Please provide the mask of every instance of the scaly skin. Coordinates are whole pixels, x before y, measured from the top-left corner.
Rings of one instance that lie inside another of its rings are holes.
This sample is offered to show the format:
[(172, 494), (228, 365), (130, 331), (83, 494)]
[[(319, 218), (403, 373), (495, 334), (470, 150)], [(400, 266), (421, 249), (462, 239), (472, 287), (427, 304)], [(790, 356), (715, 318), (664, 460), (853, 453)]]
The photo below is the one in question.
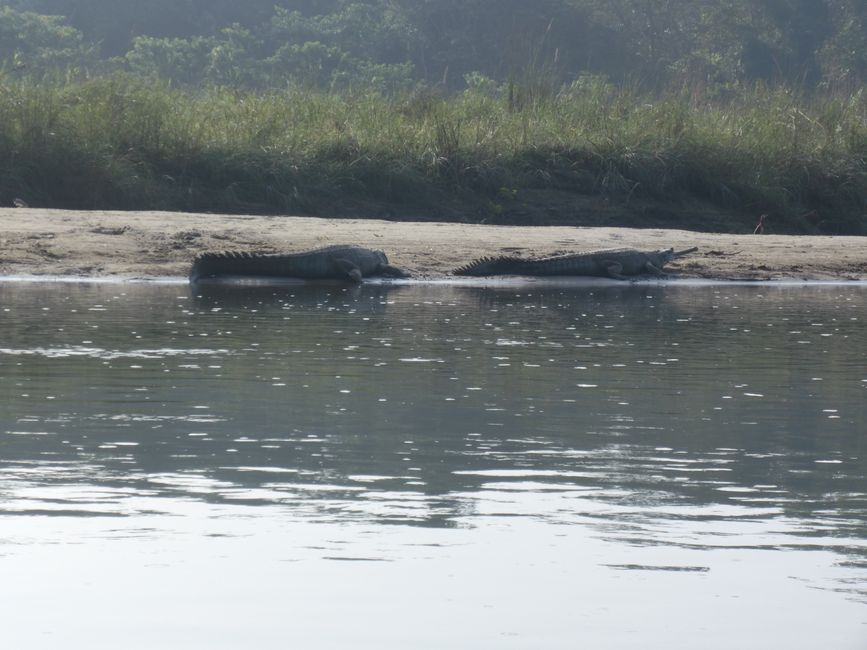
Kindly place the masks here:
[(336, 245), (305, 252), (282, 254), (270, 254), (239, 252), (204, 253), (194, 260), (189, 280), (194, 283), (202, 279), (224, 276), (254, 276), (287, 277), (312, 280), (329, 279), (361, 282), (363, 277), (379, 276), (396, 277), (409, 277), (406, 273), (388, 264), (388, 260), (384, 252), (351, 245)]
[(651, 273), (662, 274), (664, 265), (673, 259), (694, 252), (696, 247), (676, 252), (672, 249), (646, 252), (632, 249), (618, 249), (534, 259), (524, 259), (513, 257), (505, 257), (482, 258), (455, 270), (454, 275), (475, 276), (508, 275), (547, 276), (585, 276), (608, 277), (625, 280), (632, 276)]

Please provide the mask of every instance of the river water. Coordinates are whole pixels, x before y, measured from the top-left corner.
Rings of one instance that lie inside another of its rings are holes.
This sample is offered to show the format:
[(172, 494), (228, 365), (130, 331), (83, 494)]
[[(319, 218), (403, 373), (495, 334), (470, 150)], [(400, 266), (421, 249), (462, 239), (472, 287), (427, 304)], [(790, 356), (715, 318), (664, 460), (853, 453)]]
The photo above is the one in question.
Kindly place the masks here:
[(214, 286), (5, 282), (0, 287), (0, 628), (4, 648), (199, 648), (708, 649), (863, 650), (867, 644), (867, 287), (519, 283), (514, 285)]

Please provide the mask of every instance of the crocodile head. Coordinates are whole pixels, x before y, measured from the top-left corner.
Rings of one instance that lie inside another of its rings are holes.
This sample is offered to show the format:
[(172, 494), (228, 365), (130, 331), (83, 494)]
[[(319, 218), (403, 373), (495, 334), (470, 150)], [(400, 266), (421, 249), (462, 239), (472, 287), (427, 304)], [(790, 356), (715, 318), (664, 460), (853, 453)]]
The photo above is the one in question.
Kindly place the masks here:
[(645, 253), (650, 263), (660, 269), (674, 259), (675, 253), (673, 248), (666, 248), (662, 250)]
[(383, 251), (377, 250), (373, 250), (372, 253), (377, 261), (378, 271), (381, 275), (388, 277), (405, 278), (411, 277), (409, 274), (396, 267), (390, 265), (387, 257)]
[(656, 251), (656, 255), (658, 255), (661, 260), (669, 261), (686, 255), (694, 252), (698, 250), (697, 246), (680, 251), (676, 251), (672, 248)]
[(676, 251), (672, 248), (657, 251), (651, 256), (655, 258), (651, 261), (659, 268), (660, 268), (672, 260), (684, 256), (697, 250), (697, 247), (692, 248), (680, 251)]

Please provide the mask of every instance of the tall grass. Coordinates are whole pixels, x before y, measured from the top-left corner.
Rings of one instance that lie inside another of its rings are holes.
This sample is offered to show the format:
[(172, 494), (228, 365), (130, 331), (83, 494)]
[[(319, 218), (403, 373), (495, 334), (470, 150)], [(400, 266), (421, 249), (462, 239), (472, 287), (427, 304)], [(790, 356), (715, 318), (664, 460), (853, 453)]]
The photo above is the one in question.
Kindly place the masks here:
[[(645, 200), (684, 208), (699, 203), (745, 218), (770, 212), (778, 232), (867, 233), (867, 96), (860, 92), (844, 96), (806, 99), (788, 90), (757, 88), (725, 103), (706, 101), (684, 92), (655, 97), (597, 82), (577, 84), (551, 95), (546, 101), (527, 101), (517, 108), (513, 97), (474, 91), (446, 99), (430, 91), (389, 98), (374, 94), (330, 94), (298, 89), (256, 94), (218, 88), (188, 91), (126, 77), (113, 77), (79, 84), (42, 86), (0, 79), (0, 203), (8, 205), (16, 195), (35, 205), (87, 208), (115, 208), (277, 213), (366, 213), (362, 206), (386, 206), (398, 215), (441, 218), (443, 202), (465, 209), (469, 219), (494, 216), (523, 191), (548, 189), (600, 197), (618, 205)], [(687, 224), (692, 228), (712, 227), (698, 219)]]

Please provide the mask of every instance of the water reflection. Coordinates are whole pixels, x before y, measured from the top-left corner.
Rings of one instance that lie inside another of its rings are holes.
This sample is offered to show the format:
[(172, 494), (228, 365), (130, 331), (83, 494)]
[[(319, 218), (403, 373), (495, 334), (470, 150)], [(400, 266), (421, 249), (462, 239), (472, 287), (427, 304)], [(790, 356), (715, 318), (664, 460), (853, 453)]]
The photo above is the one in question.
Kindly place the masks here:
[[(495, 520), (575, 526), (615, 549), (639, 548), (705, 552), (807, 550), (833, 553), (834, 575), (821, 585), (863, 599), (867, 593), (867, 489), (863, 430), (867, 389), (867, 292), (860, 288), (617, 286), (483, 288), (417, 285), (200, 287), (158, 286), (0, 284), (3, 324), (0, 345), (0, 510), (5, 516), (108, 517), (130, 520), (130, 526), (106, 526), (98, 535), (162, 536), (168, 531), (135, 523), (197, 502), (218, 508), (246, 508), (247, 517), (274, 517), (280, 511), (307, 522), (365, 525), (393, 524), (448, 530), (487, 527)], [(713, 561), (692, 555), (649, 562), (620, 561), (613, 552), (596, 563), (613, 571), (706, 573)], [(363, 559), (393, 559), (392, 553), (366, 550)], [(341, 557), (340, 547), (322, 550), (322, 557)], [(6, 532), (0, 547), (22, 540)], [(219, 535), (243, 534), (229, 525)]]

